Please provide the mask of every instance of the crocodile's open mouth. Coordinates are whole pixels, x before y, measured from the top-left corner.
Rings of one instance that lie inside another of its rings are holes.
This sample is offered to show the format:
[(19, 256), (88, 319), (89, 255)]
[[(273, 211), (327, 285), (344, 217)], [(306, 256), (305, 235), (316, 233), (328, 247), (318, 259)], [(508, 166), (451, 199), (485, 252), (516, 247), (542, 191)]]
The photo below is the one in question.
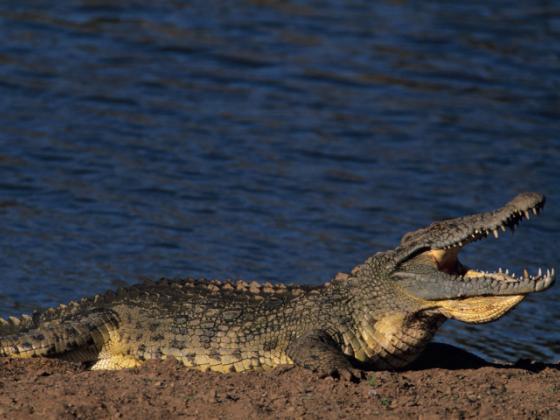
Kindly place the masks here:
[(544, 206), (544, 196), (533, 193), (526, 193), (518, 196), (504, 207), (496, 211), (439, 222), (408, 235), (402, 241), (405, 245), (418, 243), (427, 245), (405, 264), (404, 270), (397, 273), (403, 281), (403, 285), (417, 296), (435, 303), (446, 316), (469, 322), (487, 322), (497, 318), (519, 303), (527, 294), (544, 290), (551, 286), (555, 277), (554, 269), (544, 270), (540, 268), (532, 275), (527, 269), (518, 274), (499, 268), (494, 272), (478, 270), (465, 266), (459, 259), (459, 253), (466, 244), (486, 238), (491, 235), (498, 239), (501, 232), (505, 232), (509, 229), (513, 231), (522, 220), (538, 215)]
[(469, 234), (442, 248), (431, 249), (422, 253), (422, 257), (431, 259), (438, 270), (461, 279), (485, 278), (508, 282), (530, 281), (536, 284), (550, 281), (555, 276), (554, 269), (548, 269), (545, 271), (541, 268), (533, 275), (529, 274), (528, 270), (524, 268), (523, 273), (517, 274), (506, 269), (498, 268), (496, 272), (479, 271), (472, 268), (468, 267), (460, 262), (458, 256), (463, 247), (469, 243), (484, 239), (491, 235), (499, 239), (500, 232), (505, 232), (509, 229), (513, 232), (522, 220), (531, 218), (531, 212), (535, 217), (540, 213), (544, 205), (544, 199), (537, 202), (534, 206), (519, 210), (513, 211), (499, 223), (494, 226), (480, 229), (475, 229)]

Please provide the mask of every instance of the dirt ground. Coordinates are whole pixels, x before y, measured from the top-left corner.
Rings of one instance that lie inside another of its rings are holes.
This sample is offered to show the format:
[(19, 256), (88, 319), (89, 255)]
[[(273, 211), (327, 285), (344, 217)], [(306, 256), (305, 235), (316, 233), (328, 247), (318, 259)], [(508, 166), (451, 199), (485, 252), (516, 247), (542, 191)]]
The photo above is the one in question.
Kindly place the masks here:
[(14, 360), (0, 360), (0, 417), (12, 419), (121, 418), (226, 418), (241, 419), (264, 418), (408, 418), (560, 418), (560, 364), (543, 364), (521, 361), (513, 365), (494, 365), (456, 348), (441, 344), (432, 344), (423, 357), (411, 369), (401, 372), (367, 372), (368, 378), (358, 383), (332, 379), (319, 379), (312, 373), (300, 368), (281, 368), (266, 372), (221, 374), (188, 370), (174, 360), (148, 363), (140, 368), (118, 371), (88, 371), (79, 365), (50, 359)]

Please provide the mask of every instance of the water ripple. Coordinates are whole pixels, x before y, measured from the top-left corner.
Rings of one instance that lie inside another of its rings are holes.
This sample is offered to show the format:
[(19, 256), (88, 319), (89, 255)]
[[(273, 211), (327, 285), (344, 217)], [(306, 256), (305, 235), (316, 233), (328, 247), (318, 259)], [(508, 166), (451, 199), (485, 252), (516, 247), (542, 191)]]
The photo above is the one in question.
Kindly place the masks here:
[[(560, 124), (560, 9), (553, 3), (424, 2), (246, 1), (234, 6), (223, 2), (210, 8), (206, 2), (76, 0), (64, 3), (4, 1), (0, 5), (0, 116), (0, 215), (1, 315), (24, 312), (144, 278), (195, 276), (317, 283), (349, 269), (375, 252), (393, 247), (405, 232), (439, 219), (492, 208), (522, 190), (541, 190), (550, 200), (543, 216), (503, 241), (477, 244), (464, 251), (467, 263), (492, 270), (496, 264), (517, 269), (547, 265), (560, 267), (556, 239), (559, 233), (560, 203)], [(531, 297), (498, 323), (479, 327), (449, 322), (440, 337), (492, 358), (532, 357), (548, 361), (560, 358), (558, 289)]]

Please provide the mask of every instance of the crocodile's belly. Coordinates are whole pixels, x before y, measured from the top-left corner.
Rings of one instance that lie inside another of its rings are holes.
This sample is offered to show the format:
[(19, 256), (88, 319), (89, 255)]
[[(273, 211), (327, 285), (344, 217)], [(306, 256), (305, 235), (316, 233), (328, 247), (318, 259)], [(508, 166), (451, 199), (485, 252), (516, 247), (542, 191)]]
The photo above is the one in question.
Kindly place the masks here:
[[(147, 360), (154, 359), (164, 360), (172, 356), (186, 366), (204, 371), (231, 372), (241, 372), (249, 370), (264, 370), (273, 368), (280, 365), (293, 364), (292, 360), (282, 351), (275, 349), (267, 351), (250, 349), (212, 348), (199, 347), (178, 349), (171, 344), (160, 343), (152, 346), (136, 345), (128, 342), (126, 346), (119, 345), (107, 346), (99, 355), (98, 359), (92, 367), (94, 369), (112, 370), (139, 366)], [(134, 349), (122, 351), (123, 347)]]
[(262, 370), (285, 364), (291, 364), (292, 360), (285, 354), (284, 349), (287, 344), (282, 336), (265, 330), (261, 334), (249, 333), (240, 326), (219, 324), (207, 319), (187, 322), (180, 317), (172, 319), (153, 319), (138, 323), (127, 323), (117, 330), (110, 333), (102, 343), (97, 360), (91, 369), (117, 369), (137, 366), (148, 360), (174, 357), (186, 366), (202, 370), (225, 372), (240, 372), (248, 370)]

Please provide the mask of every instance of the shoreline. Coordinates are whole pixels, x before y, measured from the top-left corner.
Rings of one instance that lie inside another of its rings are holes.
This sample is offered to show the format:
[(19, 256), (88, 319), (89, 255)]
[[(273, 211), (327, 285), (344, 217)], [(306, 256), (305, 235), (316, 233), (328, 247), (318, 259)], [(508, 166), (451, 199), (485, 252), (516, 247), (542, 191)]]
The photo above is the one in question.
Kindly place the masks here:
[(358, 384), (330, 378), (319, 379), (313, 373), (298, 367), (277, 368), (271, 371), (224, 374), (187, 369), (174, 359), (148, 362), (139, 368), (116, 371), (87, 371), (81, 365), (52, 359), (0, 359), (0, 417), (13, 419), (96, 418), (214, 418), (246, 419), (251, 418), (345, 418), (368, 417), (397, 418), (467, 418), (471, 417), (560, 418), (560, 363), (547, 364), (521, 361), (513, 365), (490, 363), (461, 349), (445, 344), (431, 343), (424, 354), (407, 370), (396, 372), (367, 372), (368, 378)]

